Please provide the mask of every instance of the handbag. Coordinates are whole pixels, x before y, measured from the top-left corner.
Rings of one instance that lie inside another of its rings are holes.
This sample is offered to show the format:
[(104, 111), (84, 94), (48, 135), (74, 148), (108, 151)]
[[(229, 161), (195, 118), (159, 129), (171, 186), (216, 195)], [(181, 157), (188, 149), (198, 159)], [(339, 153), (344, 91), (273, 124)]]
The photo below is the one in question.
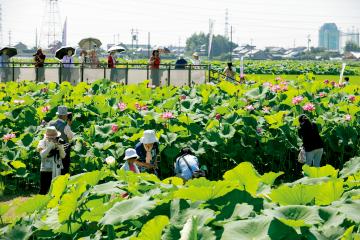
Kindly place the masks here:
[(306, 160), (306, 157), (305, 150), (302, 146), (300, 149), (300, 151), (298, 157), (298, 162), (304, 164)]
[(192, 170), (189, 164), (185, 158), (183, 157), (185, 156), (180, 157), (184, 160), (187, 166), (192, 173), (192, 178), (196, 178), (205, 177), (206, 175), (205, 171), (200, 169), (198, 170), (192, 171)]

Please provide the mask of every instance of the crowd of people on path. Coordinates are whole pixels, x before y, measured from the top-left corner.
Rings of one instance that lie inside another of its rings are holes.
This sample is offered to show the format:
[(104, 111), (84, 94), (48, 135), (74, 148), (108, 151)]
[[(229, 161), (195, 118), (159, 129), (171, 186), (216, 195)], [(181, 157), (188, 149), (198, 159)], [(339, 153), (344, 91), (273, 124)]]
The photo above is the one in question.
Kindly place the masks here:
[[(72, 144), (75, 134), (71, 131), (72, 119), (72, 113), (68, 111), (67, 106), (59, 106), (56, 113), (57, 119), (50, 122), (46, 128), (44, 138), (38, 143), (37, 150), (39, 152), (41, 160), (40, 171), (40, 194), (46, 194), (50, 188), (52, 179), (60, 175), (68, 174), (70, 171), (70, 156)], [(159, 176), (160, 154), (160, 144), (158, 139), (154, 130), (145, 130), (142, 136), (133, 148), (126, 149), (121, 169), (125, 171), (130, 171), (136, 173), (146, 172)], [(318, 126), (313, 122), (304, 114), (299, 116), (299, 125), (298, 134), (302, 141), (304, 156), (303, 162), (309, 166), (320, 167), (323, 153), (323, 142), (319, 133)], [(186, 181), (195, 178), (206, 176), (206, 166), (201, 167), (198, 159), (189, 147), (184, 147), (174, 159), (174, 175)]]

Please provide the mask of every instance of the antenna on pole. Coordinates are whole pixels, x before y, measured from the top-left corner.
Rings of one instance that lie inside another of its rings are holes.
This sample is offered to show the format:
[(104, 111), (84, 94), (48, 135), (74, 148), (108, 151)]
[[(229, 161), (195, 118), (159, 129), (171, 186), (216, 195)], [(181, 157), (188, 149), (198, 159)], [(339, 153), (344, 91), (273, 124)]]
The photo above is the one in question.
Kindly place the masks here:
[(3, 39), (2, 24), (2, 7), (0, 3), (0, 44), (2, 47), (3, 43)]
[(307, 35), (307, 51), (309, 52), (310, 51), (310, 47), (311, 37), (310, 35)]
[(228, 9), (225, 9), (225, 22), (224, 37), (227, 39), (229, 39), (229, 14)]
[(11, 33), (12, 35), (11, 30), (9, 30), (8, 34), (9, 42), (9, 46), (10, 48), (12, 44), (11, 43)]

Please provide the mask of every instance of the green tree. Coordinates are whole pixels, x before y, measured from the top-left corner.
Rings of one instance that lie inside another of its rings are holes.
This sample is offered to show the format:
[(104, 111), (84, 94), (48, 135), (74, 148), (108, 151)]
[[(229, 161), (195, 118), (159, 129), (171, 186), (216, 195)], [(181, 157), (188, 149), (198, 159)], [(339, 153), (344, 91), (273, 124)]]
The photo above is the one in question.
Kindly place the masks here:
[(351, 41), (347, 41), (349, 42), (346, 42), (345, 49), (345, 51), (349, 52), (350, 51), (360, 51), (360, 47), (358, 46), (359, 45)]
[[(186, 43), (186, 51), (191, 52), (201, 52), (202, 48), (202, 46), (205, 46), (205, 53), (209, 52), (208, 51), (209, 38), (209, 34), (205, 34), (201, 32), (201, 33), (197, 34), (197, 33), (192, 34), (187, 40)], [(229, 53), (230, 51), (230, 47), (231, 45), (232, 49), (236, 48), (238, 44), (232, 43), (228, 40), (228, 39), (221, 35), (215, 35), (214, 34), (212, 43), (211, 56), (217, 57), (218, 56)]]

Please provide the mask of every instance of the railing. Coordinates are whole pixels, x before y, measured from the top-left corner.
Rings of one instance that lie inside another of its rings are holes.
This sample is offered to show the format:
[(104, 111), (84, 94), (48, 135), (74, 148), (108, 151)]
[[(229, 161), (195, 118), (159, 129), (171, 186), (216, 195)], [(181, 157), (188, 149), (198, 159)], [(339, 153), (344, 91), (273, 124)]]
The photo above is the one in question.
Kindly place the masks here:
[(116, 64), (116, 68), (108, 68), (107, 65), (101, 64), (96, 65), (89, 63), (71, 63), (69, 68), (68, 64), (56, 63), (44, 63), (44, 67), (36, 68), (32, 62), (10, 62), (8, 63), (1, 63), (0, 70), (1, 82), (28, 80), (39, 82), (47, 81), (60, 83), (64, 81), (68, 81), (74, 84), (81, 82), (91, 83), (99, 79), (109, 79), (116, 82), (121, 82), (125, 84), (136, 84), (149, 79), (153, 85), (171, 85), (178, 86), (199, 84), (211, 81), (211, 65), (189, 65), (161, 64), (158, 70), (152, 70), (148, 64), (122, 63)]

